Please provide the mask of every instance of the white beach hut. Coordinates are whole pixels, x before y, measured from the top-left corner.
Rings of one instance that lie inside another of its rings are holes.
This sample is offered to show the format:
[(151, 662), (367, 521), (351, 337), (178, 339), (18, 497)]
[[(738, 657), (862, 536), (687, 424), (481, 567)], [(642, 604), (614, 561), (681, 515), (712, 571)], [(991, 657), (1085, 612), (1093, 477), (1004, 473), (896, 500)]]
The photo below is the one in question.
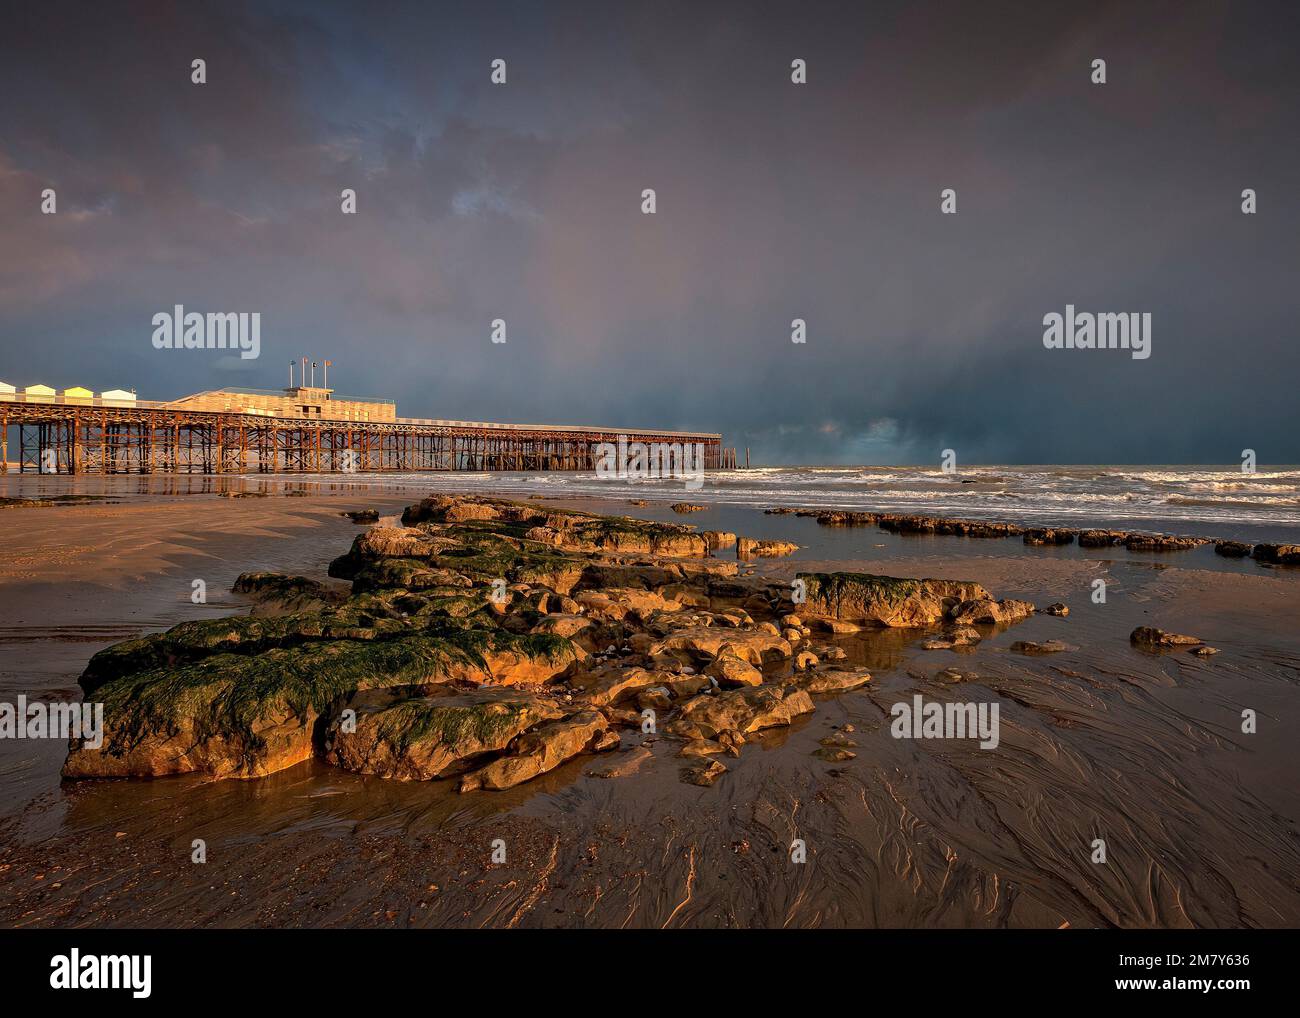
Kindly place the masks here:
[(51, 400), (55, 395), (55, 390), (48, 386), (39, 383), (26, 386), (23, 390), (24, 395), (30, 400)]
[(6, 396), (16, 394), (16, 387), (0, 380), (0, 396)]
[(136, 397), (136, 393), (118, 389), (114, 389), (101, 392), (100, 397), (102, 402), (109, 405), (130, 405), (135, 403)]
[(60, 394), (65, 401), (76, 402), (90, 402), (93, 398), (93, 391), (79, 386), (73, 386), (61, 390)]

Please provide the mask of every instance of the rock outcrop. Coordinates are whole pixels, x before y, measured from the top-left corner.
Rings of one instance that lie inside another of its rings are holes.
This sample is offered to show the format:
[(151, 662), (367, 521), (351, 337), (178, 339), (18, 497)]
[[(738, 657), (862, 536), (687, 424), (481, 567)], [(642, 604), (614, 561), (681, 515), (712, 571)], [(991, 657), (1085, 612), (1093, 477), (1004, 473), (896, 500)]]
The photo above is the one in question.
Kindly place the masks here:
[(857, 573), (799, 573), (796, 578), (804, 582), (805, 601), (799, 608), (805, 616), (894, 627), (919, 627), (943, 621), (954, 607), (966, 601), (992, 599), (987, 591), (977, 583), (928, 579), (905, 579)]
[(974, 642), (980, 635), (961, 620), (1000, 622), (1019, 617), (1021, 602), (995, 601), (979, 584), (841, 574), (805, 574), (806, 601), (791, 612), (791, 587), (762, 576), (738, 576), (736, 563), (711, 556), (733, 542), (747, 553), (784, 553), (794, 547), (711, 531), (485, 497), (437, 495), (406, 508), (399, 526), (378, 525), (356, 535), (349, 550), (330, 564), (330, 575), (352, 582), (350, 592), (301, 577), (245, 573), (236, 589), (259, 600), (257, 614), (190, 622), (98, 651), (79, 680), (87, 697), (104, 703), (103, 745), (72, 744), (64, 768), (66, 778), (149, 777), (198, 772), (213, 778), (258, 778), (313, 758), (354, 773), (407, 781), (458, 780), (463, 791), (510, 789), (579, 756), (618, 748), (629, 729), (638, 767), (654, 765), (656, 739), (682, 740), (681, 754), (694, 761), (689, 779), (706, 786), (726, 771), (713, 756), (739, 757), (749, 735), (793, 722), (816, 708), (811, 696), (841, 695), (871, 681), (865, 669), (829, 665), (848, 657), (838, 645), (812, 642), (813, 626), (849, 634), (863, 625), (947, 625), (953, 641)]
[(1255, 545), (1252, 552), (1252, 557), (1258, 561), (1271, 564), (1300, 565), (1300, 545), (1292, 544), (1270, 544), (1264, 543)]

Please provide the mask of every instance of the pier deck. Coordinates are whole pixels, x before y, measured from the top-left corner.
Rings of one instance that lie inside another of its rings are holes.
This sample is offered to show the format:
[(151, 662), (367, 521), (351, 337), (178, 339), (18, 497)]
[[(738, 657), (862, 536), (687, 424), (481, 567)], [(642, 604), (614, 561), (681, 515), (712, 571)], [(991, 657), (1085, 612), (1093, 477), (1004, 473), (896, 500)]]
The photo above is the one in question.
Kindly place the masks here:
[(404, 418), (379, 421), (334, 420), (327, 417), (298, 418), (255, 412), (230, 412), (181, 408), (172, 403), (55, 397), (38, 398), (0, 393), (0, 470), (8, 470), (10, 429), (17, 431), (17, 471), (49, 473), (357, 473), (387, 471), (593, 470), (593, 448), (601, 443), (631, 442), (702, 445), (706, 470), (735, 466), (734, 450), (722, 448), (721, 434), (573, 426), (560, 426)]

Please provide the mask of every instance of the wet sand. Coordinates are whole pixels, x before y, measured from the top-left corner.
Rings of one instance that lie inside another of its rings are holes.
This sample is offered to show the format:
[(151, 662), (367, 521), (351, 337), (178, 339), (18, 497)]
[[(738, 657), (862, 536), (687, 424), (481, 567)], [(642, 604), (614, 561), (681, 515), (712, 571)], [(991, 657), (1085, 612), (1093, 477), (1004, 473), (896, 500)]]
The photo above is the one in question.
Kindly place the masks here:
[[(1300, 573), (1193, 552), (1139, 556), (1120, 549), (1034, 549), (1015, 541), (895, 537), (870, 528), (838, 532), (809, 521), (722, 506), (686, 520), (804, 544), (794, 558), (763, 561), (758, 569), (784, 579), (798, 570), (832, 568), (977, 580), (999, 595), (1070, 604), (1069, 618), (1036, 616), (967, 651), (921, 651), (921, 631), (888, 631), (835, 638), (875, 678), (865, 690), (816, 698), (817, 712), (753, 740), (711, 789), (679, 782), (675, 740), (625, 734), (622, 754), (582, 757), (509, 792), (457, 795), (454, 782), (405, 783), (348, 774), (312, 761), (260, 781), (205, 782), (197, 777), (61, 784), (62, 743), (0, 741), (0, 921), (9, 926), (752, 927), (1271, 927), (1300, 925), (1300, 796), (1294, 740), (1300, 672)], [(228, 589), (238, 572), (266, 568), (318, 577), (359, 529), (337, 512), (367, 506), (398, 512), (410, 495), (346, 491), (249, 499), (157, 492), (116, 503), (8, 510), (0, 577), (0, 696), (76, 697), (78, 672), (100, 646), (189, 619), (247, 609)], [(928, 699), (1000, 703), (1001, 743), (994, 751), (960, 740), (896, 740), (889, 735), (889, 707), (920, 692)], [(1221, 651), (1213, 658), (1143, 652), (1127, 643), (1138, 624), (1197, 634)], [(830, 764), (812, 755), (821, 737), (852, 724), (857, 759)], [(556, 500), (555, 504), (679, 521), (666, 507)], [(1040, 658), (1010, 652), (1012, 641), (1059, 639), (1081, 649)], [(206, 579), (208, 604), (190, 603), (191, 579)], [(1242, 709), (1258, 711), (1259, 734), (1241, 733)], [(1108, 580), (1107, 604), (1090, 601), (1093, 579)], [(1091, 862), (1093, 839), (1106, 839), (1108, 862)], [(207, 863), (191, 863), (193, 839), (206, 841)], [(789, 860), (793, 839), (807, 843), (807, 862)], [(505, 840), (507, 862), (492, 864), (492, 841)], [(935, 676), (951, 666), (969, 675), (959, 684)], [(615, 778), (592, 775), (614, 762), (628, 772)]]

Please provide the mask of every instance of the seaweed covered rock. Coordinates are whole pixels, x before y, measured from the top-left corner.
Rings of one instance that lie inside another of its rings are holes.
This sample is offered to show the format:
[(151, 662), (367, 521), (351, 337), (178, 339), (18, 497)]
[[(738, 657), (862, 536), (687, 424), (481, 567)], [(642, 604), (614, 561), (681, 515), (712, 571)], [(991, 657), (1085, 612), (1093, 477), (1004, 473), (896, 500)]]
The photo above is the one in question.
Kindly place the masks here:
[(347, 597), (346, 591), (335, 590), (318, 581), (303, 576), (294, 576), (271, 572), (245, 572), (238, 577), (232, 587), (232, 592), (253, 595), (259, 602), (285, 608), (296, 609), (342, 603)]
[(868, 574), (839, 572), (835, 573), (798, 573), (797, 578), (803, 581), (805, 598), (799, 609), (804, 616), (896, 627), (919, 627), (942, 621), (953, 607), (964, 601), (991, 601), (989, 593), (977, 583), (928, 579), (904, 579)]
[[(87, 696), (109, 681), (153, 669), (181, 666), (221, 653), (255, 655), (272, 649), (339, 640), (376, 640), (423, 631), (435, 636), (445, 630), (466, 628), (469, 617), (486, 610), (484, 596), (457, 591), (455, 595), (421, 598), (408, 592), (355, 596), (340, 605), (320, 610), (269, 617), (238, 616), (181, 623), (166, 632), (129, 640), (95, 653), (78, 681)], [(485, 649), (488, 645), (486, 631), (476, 638)], [(496, 646), (513, 649), (513, 642), (502, 639)]]
[(355, 712), (355, 719), (336, 719), (326, 735), (326, 762), (353, 772), (403, 780), (431, 780), (468, 768), (485, 755), (503, 753), (515, 738), (532, 727), (562, 715), (552, 702), (534, 696), (482, 690), (450, 695), (414, 698)]
[[(349, 551), (331, 564), (330, 574), (353, 582), (350, 596), (303, 577), (246, 573), (236, 587), (285, 610), (187, 623), (103, 650), (93, 657), (80, 680), (87, 696), (105, 703), (103, 744), (74, 743), (64, 767), (66, 777), (155, 777), (193, 772), (220, 778), (262, 777), (314, 756), (358, 773), (416, 781), (460, 776), (463, 790), (508, 788), (542, 774), (579, 754), (614, 748), (621, 740), (612, 725), (642, 727), (644, 709), (663, 715), (665, 728), (737, 756), (745, 733), (784, 723), (813, 709), (808, 692), (846, 690), (867, 681), (866, 673), (818, 671), (817, 652), (805, 651), (795, 677), (788, 677), (791, 641), (811, 635), (801, 621), (785, 618), (787, 640), (772, 620), (788, 615), (789, 587), (765, 577), (737, 577), (737, 565), (709, 555), (735, 538), (728, 531), (699, 534), (687, 524), (654, 523), (476, 496), (433, 496), (407, 509), (401, 526), (377, 526), (356, 536)], [(869, 605), (878, 617), (923, 616), (921, 601), (957, 604), (986, 595), (977, 585), (860, 577), (842, 585), (836, 604)]]
[(255, 777), (271, 773), (311, 756), (316, 719), (344, 706), (353, 694), (368, 689), (417, 687), (454, 681), (478, 685), (530, 681), (559, 674), (581, 653), (570, 641), (550, 636), (519, 636), (499, 631), (445, 628), (437, 635), (424, 634), (370, 641), (339, 639), (279, 647), (253, 654), (215, 653), (189, 664), (149, 669), (120, 677), (95, 687), (95, 697), (104, 703), (105, 737), (98, 750), (79, 743), (71, 750), (63, 772), (67, 778), (151, 776), (199, 771), (218, 777)]

